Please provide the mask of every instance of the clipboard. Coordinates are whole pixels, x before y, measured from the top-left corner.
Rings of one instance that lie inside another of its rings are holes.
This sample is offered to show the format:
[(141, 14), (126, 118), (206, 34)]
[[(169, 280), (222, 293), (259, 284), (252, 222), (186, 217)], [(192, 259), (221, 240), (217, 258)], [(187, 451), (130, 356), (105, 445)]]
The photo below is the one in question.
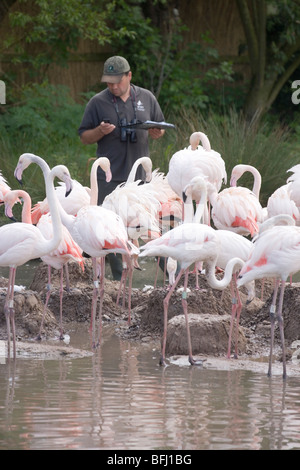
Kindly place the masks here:
[(147, 130), (152, 128), (167, 129), (175, 129), (175, 125), (170, 123), (164, 122), (165, 121), (160, 122), (152, 121), (148, 120), (143, 122), (139, 121), (138, 122), (134, 124), (130, 124), (130, 123), (122, 127), (129, 129), (140, 129)]

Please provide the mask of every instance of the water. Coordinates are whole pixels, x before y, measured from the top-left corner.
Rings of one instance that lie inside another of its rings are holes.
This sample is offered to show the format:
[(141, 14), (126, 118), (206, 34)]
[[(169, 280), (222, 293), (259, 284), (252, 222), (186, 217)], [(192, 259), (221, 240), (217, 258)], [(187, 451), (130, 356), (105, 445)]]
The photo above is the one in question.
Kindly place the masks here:
[[(165, 368), (158, 366), (160, 351), (156, 344), (141, 344), (125, 341), (116, 336), (112, 327), (104, 326), (103, 345), (97, 354), (76, 360), (65, 356), (58, 360), (22, 358), (10, 362), (0, 356), (0, 449), (18, 449), (51, 450), (55, 449), (158, 450), (277, 450), (300, 449), (300, 377), (290, 377), (284, 382), (280, 375), (269, 379), (266, 375), (244, 370), (224, 371), (203, 367), (180, 366), (174, 363)], [(87, 325), (76, 325), (70, 330), (71, 346), (90, 350), (90, 339)]]
[[(59, 360), (18, 359), (8, 362), (3, 359), (0, 365), (0, 449), (32, 449), (36, 450), (69, 449), (103, 449), (136, 450), (140, 449), (199, 450), (241, 449), (250, 450), (300, 449), (300, 378), (291, 377), (284, 381), (279, 375), (270, 379), (265, 375), (242, 370), (230, 372), (171, 364), (165, 368), (158, 366), (159, 350), (152, 346), (127, 342), (118, 338), (110, 327), (105, 327), (103, 345), (100, 352), (92, 356), (78, 359), (63, 357)], [(89, 349), (88, 326), (80, 325), (70, 332), (72, 346)]]

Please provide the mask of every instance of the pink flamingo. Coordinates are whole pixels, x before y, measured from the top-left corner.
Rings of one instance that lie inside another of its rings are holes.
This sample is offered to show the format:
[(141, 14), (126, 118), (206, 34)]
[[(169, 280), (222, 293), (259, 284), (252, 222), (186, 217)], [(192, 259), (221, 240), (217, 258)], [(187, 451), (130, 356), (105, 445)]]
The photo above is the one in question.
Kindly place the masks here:
[[(72, 237), (84, 252), (91, 256), (93, 262), (94, 284), (91, 315), (93, 338), (93, 347), (97, 347), (100, 342), (102, 322), (101, 313), (104, 290), (103, 284), (104, 280), (104, 259), (106, 254), (119, 252), (125, 256), (127, 264), (129, 270), (132, 271), (131, 260), (130, 256), (137, 250), (128, 239), (127, 233), (121, 218), (113, 212), (99, 206), (90, 204), (83, 207), (78, 211), (77, 216), (73, 216), (65, 212), (61, 205), (58, 206), (62, 222), (68, 229)], [(21, 174), (28, 165), (33, 162), (40, 166), (44, 174), (49, 174), (49, 167), (43, 159), (32, 154), (24, 154), (19, 158), (18, 171)], [(100, 274), (100, 299), (99, 320), (100, 330), (97, 343), (95, 337), (95, 328), (96, 306), (99, 293), (99, 279), (97, 258), (100, 258), (101, 273)], [(129, 287), (128, 316), (128, 321), (130, 324), (131, 301), (130, 303), (131, 285)], [(94, 163), (100, 165), (99, 159)]]
[[(51, 295), (51, 267), (61, 271), (60, 288), (60, 339), (64, 339), (62, 323), (62, 308), (63, 286), (63, 276), (64, 268), (70, 260), (78, 262), (84, 270), (82, 251), (79, 246), (75, 243), (66, 227), (62, 226), (63, 237), (61, 242), (57, 248), (51, 252), (50, 252), (40, 258), (48, 265), (48, 279), (46, 300), (42, 319), (37, 339), (40, 340), (47, 306)], [(22, 212), (22, 222), (25, 223), (32, 224), (31, 211), (31, 199), (28, 193), (22, 190), (14, 190), (7, 193), (4, 199), (5, 205), (5, 213), (9, 218), (14, 219), (13, 216), (12, 209), (15, 203), (20, 199), (17, 198), (22, 198), (24, 202)], [(43, 215), (39, 220), (37, 226), (45, 238), (45, 239), (50, 240), (53, 236), (53, 226), (51, 217), (49, 213)], [(67, 289), (69, 290), (68, 270), (66, 270), (67, 280)]]
[[(76, 215), (80, 208), (91, 203), (91, 192), (97, 197), (97, 178), (93, 173), (93, 177), (91, 179), (91, 185), (93, 185), (93, 192), (91, 187), (86, 187), (76, 180), (72, 179), (72, 184), (73, 188), (69, 197), (65, 199), (65, 188), (63, 183), (59, 183), (59, 186), (55, 187), (56, 194), (61, 205), (66, 212), (71, 215)], [(41, 216), (49, 211), (47, 199), (46, 197), (44, 200), (35, 204), (32, 210), (32, 223), (36, 224)], [(97, 160), (97, 166), (95, 166), (93, 172), (97, 169), (98, 164), (106, 174), (106, 182), (110, 182), (111, 178), (110, 162), (105, 156)], [(97, 205), (97, 199), (92, 201), (92, 203)]]
[(13, 354), (16, 358), (16, 340), (14, 314), (14, 288), (16, 271), (17, 267), (22, 265), (32, 259), (39, 258), (51, 252), (57, 248), (62, 238), (62, 224), (59, 214), (57, 202), (55, 198), (53, 181), (56, 176), (66, 183), (67, 193), (71, 188), (71, 179), (67, 168), (61, 165), (53, 168), (45, 178), (46, 192), (49, 202), (50, 211), (52, 218), (54, 230), (54, 237), (50, 240), (46, 239), (38, 228), (30, 224), (19, 223), (9, 224), (0, 227), (0, 237), (1, 241), (0, 250), (0, 266), (9, 266), (9, 277), (7, 293), (4, 309), (6, 318), (8, 337), (8, 352), (10, 356), (10, 339), (11, 333), (10, 326), (12, 327), (13, 347)]
[[(113, 211), (120, 216), (127, 231), (128, 237), (137, 249), (136, 254), (133, 254), (132, 262), (135, 269), (141, 269), (138, 263), (137, 257), (140, 240), (147, 240), (160, 237), (160, 228), (158, 222), (158, 215), (160, 208), (160, 203), (156, 192), (154, 191), (150, 182), (152, 177), (152, 160), (148, 157), (140, 157), (133, 165), (126, 182), (120, 184), (109, 194), (105, 198), (102, 205), (103, 208)], [(141, 164), (146, 174), (146, 179), (145, 184), (140, 184), (139, 180), (135, 181), (136, 171)], [(122, 273), (117, 300), (118, 304), (123, 285), (125, 289), (126, 280), (128, 273), (125, 268)], [(123, 295), (123, 305), (125, 300), (125, 295)]]
[[(242, 260), (238, 258), (231, 259), (225, 269), (223, 280), (217, 280), (215, 276), (215, 269), (217, 258), (220, 248), (220, 242), (215, 230), (210, 226), (203, 224), (191, 222), (186, 222), (165, 233), (158, 239), (150, 241), (140, 248), (141, 252), (139, 256), (159, 256), (170, 257), (178, 261), (181, 267), (180, 271), (176, 279), (164, 300), (164, 327), (162, 349), (160, 362), (161, 366), (165, 364), (165, 355), (167, 334), (168, 308), (170, 298), (183, 274), (185, 274), (184, 284), (184, 288), (182, 296), (182, 304), (186, 322), (189, 357), (189, 361), (192, 365), (196, 363), (192, 355), (192, 351), (191, 340), (188, 321), (187, 302), (187, 289), (189, 268), (193, 263), (200, 262), (206, 262), (208, 268), (206, 272), (207, 279), (211, 287), (222, 290), (230, 283), (232, 276), (232, 272), (237, 263), (240, 267), (244, 264)], [(200, 202), (195, 215), (196, 220), (201, 218), (204, 204), (206, 203), (206, 185), (204, 184), (202, 189)]]
[(0, 204), (3, 203), (3, 198), (7, 192), (11, 190), (10, 186), (7, 184), (7, 180), (3, 177), (1, 170), (0, 173)]
[[(286, 364), (284, 335), (283, 318), (282, 316), (284, 293), (286, 281), (290, 275), (300, 271), (300, 228), (292, 225), (285, 226), (276, 226), (263, 231), (257, 238), (254, 244), (254, 248), (250, 257), (240, 272), (237, 286), (239, 287), (255, 279), (272, 278), (276, 281), (270, 310), (271, 326), (271, 335), (268, 376), (271, 376), (275, 321), (278, 321), (280, 333), (283, 358), (283, 378), (286, 378)], [(276, 314), (276, 303), (280, 281), (281, 285), (278, 309)]]
[[(211, 149), (211, 146), (208, 138), (203, 132), (195, 132), (190, 137), (190, 147), (177, 151), (171, 158), (169, 164), (169, 170), (167, 174), (167, 179), (171, 187), (180, 198), (185, 187), (193, 177), (199, 175), (207, 178), (208, 181), (215, 186), (217, 192), (219, 191), (223, 182), (227, 183), (227, 176), (225, 168), (225, 164), (219, 153)], [(201, 195), (200, 193), (196, 200), (200, 199)], [(202, 145), (199, 145), (201, 140)]]
[[(224, 270), (227, 264), (232, 258), (237, 257), (246, 262), (251, 254), (253, 247), (253, 243), (243, 236), (228, 230), (216, 230), (216, 234), (219, 239), (220, 248), (216, 263), (217, 267)], [(197, 209), (196, 215), (194, 212), (192, 202), (195, 192), (199, 193), (205, 191), (206, 179), (199, 177), (194, 177), (186, 187), (183, 194), (185, 202), (185, 209), (186, 219), (198, 223), (202, 222), (197, 217), (197, 213), (203, 214), (207, 209), (205, 201), (202, 202), (202, 209)], [(233, 273), (230, 284), (232, 296), (232, 304), (231, 319), (229, 335), (227, 357), (230, 358), (232, 332), (234, 320), (236, 317), (236, 336), (234, 357), (238, 358), (238, 340), (239, 322), (242, 305), (241, 299), (236, 283), (236, 276), (239, 270), (239, 266), (237, 266)], [(248, 293), (247, 303), (251, 302), (255, 295), (255, 283), (254, 281), (246, 285)], [(195, 265), (196, 277), (196, 288), (198, 288), (198, 269), (202, 269), (201, 262), (200, 266)]]
[(249, 165), (238, 165), (233, 168), (230, 182), (231, 187), (224, 189), (218, 193), (212, 185), (208, 185), (208, 195), (212, 208), (211, 215), (214, 225), (218, 229), (230, 230), (241, 235), (253, 237), (259, 230), (259, 224), (263, 222), (264, 218), (264, 212), (258, 198), (257, 188), (261, 189), (256, 179), (253, 190), (244, 187), (236, 186), (237, 179), (246, 171), (256, 171), (255, 175), (260, 176), (259, 172), (253, 167)]

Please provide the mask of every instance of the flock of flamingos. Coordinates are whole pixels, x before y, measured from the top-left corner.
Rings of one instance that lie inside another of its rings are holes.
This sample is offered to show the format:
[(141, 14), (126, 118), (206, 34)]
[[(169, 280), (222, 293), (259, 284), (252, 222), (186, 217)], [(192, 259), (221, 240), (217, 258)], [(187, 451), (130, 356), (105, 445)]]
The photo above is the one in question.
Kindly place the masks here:
[[(283, 355), (283, 377), (286, 378), (286, 367), (283, 320), (282, 313), (285, 281), (300, 269), (300, 164), (291, 168), (285, 185), (277, 189), (269, 198), (267, 207), (262, 207), (259, 201), (261, 174), (252, 165), (238, 164), (233, 169), (228, 187), (224, 160), (219, 153), (212, 149), (208, 138), (203, 132), (195, 132), (190, 137), (190, 145), (174, 154), (170, 160), (167, 176), (153, 168), (149, 157), (141, 157), (133, 167), (127, 181), (119, 186), (106, 198), (101, 206), (97, 206), (97, 170), (99, 165), (105, 173), (107, 182), (112, 177), (108, 158), (99, 158), (93, 163), (90, 176), (90, 187), (84, 187), (72, 178), (66, 165), (57, 165), (51, 169), (45, 160), (33, 154), (25, 153), (20, 156), (14, 175), (18, 181), (22, 182), (22, 174), (32, 162), (41, 168), (45, 182), (46, 199), (32, 207), (30, 195), (22, 190), (12, 190), (0, 171), (0, 203), (4, 204), (6, 216), (13, 218), (13, 207), (16, 202), (22, 202), (22, 221), (0, 226), (0, 266), (9, 267), (9, 278), (4, 310), (6, 318), (9, 355), (11, 350), (11, 335), (13, 346), (13, 356), (16, 357), (16, 339), (14, 315), (14, 292), (16, 269), (30, 260), (40, 258), (48, 265), (49, 287), (51, 282), (51, 268), (59, 269), (67, 273), (67, 263), (72, 259), (84, 266), (84, 253), (93, 259), (93, 290), (91, 316), (93, 347), (100, 345), (102, 320), (101, 315), (104, 288), (105, 256), (109, 253), (122, 253), (123, 273), (120, 283), (119, 296), (128, 283), (128, 322), (130, 323), (132, 273), (134, 268), (139, 268), (138, 259), (145, 256), (166, 258), (170, 284), (164, 302), (164, 329), (160, 364), (165, 365), (165, 355), (169, 299), (184, 274), (184, 286), (182, 294), (182, 307), (186, 319), (189, 362), (194, 365), (188, 320), (187, 303), (187, 289), (189, 269), (193, 264), (195, 272), (204, 274), (211, 288), (223, 290), (230, 284), (233, 297), (228, 352), (230, 358), (232, 328), (236, 318), (236, 336), (242, 306), (238, 288), (244, 285), (248, 291), (248, 302), (255, 296), (255, 279), (274, 278), (274, 293), (270, 310), (271, 324), (271, 342), (268, 375), (271, 375), (275, 320), (279, 325)], [(238, 180), (247, 170), (253, 174), (254, 182), (252, 190), (238, 185)], [(145, 168), (145, 184), (135, 180), (136, 169), (140, 164)], [(99, 304), (99, 330), (96, 334), (96, 312)], [(216, 277), (216, 267), (223, 272), (221, 279)], [(60, 318), (61, 336), (63, 337), (61, 307)], [(50, 295), (50, 288), (46, 296), (45, 309)], [(234, 356), (238, 354), (236, 337)], [(54, 186), (55, 177), (61, 181)], [(278, 292), (279, 301), (276, 309)]]

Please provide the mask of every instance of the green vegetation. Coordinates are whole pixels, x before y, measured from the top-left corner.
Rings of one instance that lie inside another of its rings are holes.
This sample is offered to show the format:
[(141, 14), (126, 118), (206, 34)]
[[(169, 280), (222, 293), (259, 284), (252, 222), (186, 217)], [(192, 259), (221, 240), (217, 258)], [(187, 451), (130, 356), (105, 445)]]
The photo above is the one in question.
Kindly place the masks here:
[[(187, 26), (182, 23), (174, 1), (158, 0), (116, 0), (106, 3), (99, 0), (68, 0), (64, 1), (30, 0), (35, 7), (30, 15), (16, 9), (10, 13), (11, 31), (0, 47), (0, 56), (8, 51), (13, 53), (14, 62), (21, 66), (28, 83), (23, 89), (15, 85), (13, 72), (7, 73), (3, 79), (9, 83), (6, 105), (0, 108), (0, 169), (12, 188), (18, 187), (13, 177), (13, 171), (20, 154), (24, 152), (36, 153), (47, 160), (50, 166), (60, 163), (66, 164), (74, 178), (85, 184), (89, 184), (89, 159), (95, 157), (95, 146), (82, 146), (77, 132), (87, 100), (99, 88), (73, 100), (67, 87), (50, 85), (47, 81), (47, 71), (50, 64), (66, 65), (70, 54), (76, 49), (80, 37), (110, 46), (112, 52), (129, 57), (133, 73), (133, 82), (150, 89), (157, 96), (168, 121), (176, 124), (176, 130), (167, 131), (163, 139), (151, 142), (151, 155), (154, 166), (167, 174), (169, 161), (174, 152), (189, 145), (189, 137), (192, 132), (200, 130), (207, 134), (213, 147), (225, 159), (228, 179), (233, 165), (243, 162), (254, 165), (262, 174), (261, 202), (265, 204), (269, 195), (288, 178), (287, 170), (299, 161), (300, 119), (297, 115), (299, 105), (293, 104), (291, 83), (299, 78), (300, 55), (299, 2), (272, 0), (236, 1), (245, 34), (245, 44), (241, 44), (241, 50), (247, 51), (251, 72), (248, 83), (241, 84), (235, 74), (233, 63), (221, 60), (208, 31), (202, 31), (201, 41), (186, 43)], [(39, 168), (34, 167), (24, 176), (25, 188), (31, 195), (34, 203), (44, 197), (44, 187)], [(252, 187), (251, 176), (245, 175), (240, 183)], [(7, 10), (16, 2), (7, 2)], [(20, 0), (19, 4), (29, 1)]]
[[(261, 194), (262, 202), (266, 203), (268, 195), (286, 181), (288, 169), (299, 161), (299, 149), (300, 121), (293, 121), (293, 129), (288, 130), (278, 123), (274, 124), (269, 116), (264, 122), (249, 124), (240, 112), (231, 108), (227, 114), (184, 108), (180, 112), (166, 115), (166, 119), (176, 125), (176, 130), (168, 130), (163, 138), (156, 141), (151, 141), (151, 155), (153, 162), (153, 167), (167, 173), (169, 160), (176, 151), (189, 145), (189, 137), (192, 132), (201, 130), (208, 135), (213, 149), (220, 152), (226, 163), (228, 179), (233, 166), (238, 163), (248, 163), (254, 165), (261, 172), (263, 181)], [(24, 88), (19, 106), (8, 106), (0, 121), (0, 149), (1, 171), (12, 188), (17, 188), (19, 184), (14, 180), (13, 172), (20, 154), (27, 152), (35, 153), (46, 159), (50, 166), (60, 163), (67, 165), (73, 178), (89, 186), (89, 159), (95, 156), (95, 146), (85, 146), (81, 144), (77, 132), (88, 96), (84, 96), (81, 104), (75, 102), (71, 97), (67, 88), (44, 83), (40, 85), (34, 85)], [(44, 198), (44, 185), (39, 168), (34, 166), (24, 176), (25, 189), (31, 194), (34, 203)], [(252, 187), (251, 177), (245, 176), (241, 184)]]

